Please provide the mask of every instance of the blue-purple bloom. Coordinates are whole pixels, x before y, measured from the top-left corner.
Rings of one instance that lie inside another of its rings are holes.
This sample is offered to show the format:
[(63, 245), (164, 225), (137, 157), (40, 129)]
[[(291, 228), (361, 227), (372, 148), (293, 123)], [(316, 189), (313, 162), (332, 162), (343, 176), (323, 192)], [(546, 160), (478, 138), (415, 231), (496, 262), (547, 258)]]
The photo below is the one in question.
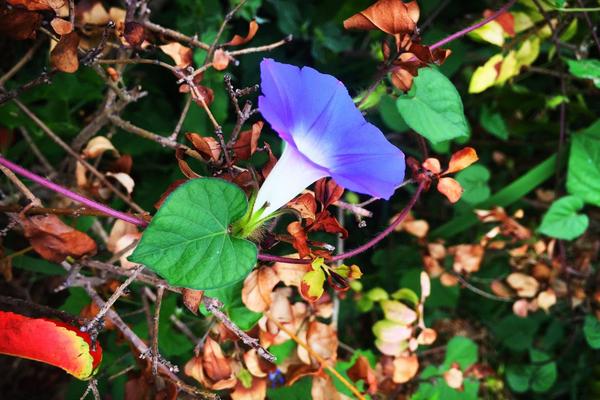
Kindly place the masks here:
[(272, 127), (287, 144), (281, 157), (259, 190), (254, 206), (255, 213), (268, 203), (262, 215), (270, 215), (291, 200), (310, 184), (321, 178), (329, 176), (342, 186), (356, 192), (387, 199), (394, 193), (395, 189), (404, 179), (405, 165), (404, 154), (387, 140), (379, 129), (366, 121), (341, 82), (333, 76), (321, 73), (310, 67), (299, 68), (295, 66), (276, 62), (271, 59), (264, 59), (261, 63), (261, 86), (262, 94), (259, 98), (259, 110)]

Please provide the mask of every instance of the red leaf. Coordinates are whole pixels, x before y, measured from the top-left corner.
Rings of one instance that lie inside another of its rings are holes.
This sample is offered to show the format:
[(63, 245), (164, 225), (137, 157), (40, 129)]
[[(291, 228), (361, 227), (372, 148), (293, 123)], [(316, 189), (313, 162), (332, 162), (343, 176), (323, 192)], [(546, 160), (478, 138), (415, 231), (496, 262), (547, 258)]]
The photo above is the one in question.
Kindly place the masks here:
[(21, 222), (23, 226), (25, 235), (36, 252), (41, 255), (44, 259), (55, 262), (62, 262), (69, 256), (76, 258), (80, 258), (86, 255), (92, 255), (96, 253), (96, 244), (89, 236), (82, 232), (76, 230), (65, 224), (56, 215), (41, 215), (22, 219)]
[(79, 379), (85, 380), (93, 376), (102, 359), (102, 350), (98, 342), (92, 350), (90, 335), (75, 327), (64, 323), (43, 318), (32, 318), (10, 312), (0, 311), (0, 353), (34, 360), (46, 363), (60, 368)]
[(315, 188), (315, 196), (319, 202), (323, 205), (323, 209), (336, 202), (343, 196), (344, 188), (338, 185), (333, 179), (328, 179), (324, 178), (317, 181)]
[(344, 227), (340, 225), (336, 218), (331, 215), (327, 209), (318, 214), (315, 222), (309, 227), (308, 231), (324, 231), (328, 233), (337, 234), (337, 233), (341, 234), (343, 238), (348, 238), (348, 231)]
[[(499, 23), (502, 27), (506, 34), (512, 37), (516, 36), (515, 35), (514, 22), (514, 16), (509, 12), (504, 12), (495, 18), (495, 21)], [(484, 19), (492, 15), (495, 11), (488, 9), (483, 12)]]

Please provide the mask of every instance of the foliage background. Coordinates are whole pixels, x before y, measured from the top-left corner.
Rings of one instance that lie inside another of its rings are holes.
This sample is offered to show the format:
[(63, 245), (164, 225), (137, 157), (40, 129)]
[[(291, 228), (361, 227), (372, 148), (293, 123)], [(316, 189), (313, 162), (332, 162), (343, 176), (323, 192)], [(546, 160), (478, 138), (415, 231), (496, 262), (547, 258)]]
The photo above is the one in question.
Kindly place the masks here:
[[(436, 394), (440, 399), (593, 398), (600, 397), (600, 356), (586, 341), (585, 330), (598, 323), (592, 317), (598, 305), (596, 261), (598, 246), (598, 208), (588, 204), (589, 229), (577, 242), (566, 242), (563, 250), (569, 266), (578, 269), (580, 256), (587, 256), (591, 264), (578, 274), (563, 277), (570, 289), (583, 291), (583, 300), (577, 308), (571, 306), (571, 294), (557, 302), (550, 312), (536, 311), (523, 318), (514, 315), (511, 303), (489, 299), (459, 286), (445, 286), (434, 278), (431, 296), (425, 304), (426, 323), (439, 331), (436, 343), (422, 352), (421, 375), (398, 390), (397, 395), (412, 393), (415, 399), (434, 399), (433, 387), (446, 385), (435, 377), (453, 362), (464, 363), (465, 369), (476, 362), (490, 367), (494, 372), (480, 381), (466, 381), (464, 392), (446, 388)], [(502, 87), (494, 87), (481, 94), (467, 93), (473, 71), (498, 51), (492, 46), (464, 36), (448, 45), (454, 53), (440, 69), (460, 91), (471, 130), (470, 137), (429, 147), (432, 155), (446, 161), (452, 152), (467, 145), (476, 148), (481, 161), (457, 177), (468, 192), (454, 207), (433, 191), (422, 197), (413, 214), (430, 225), (432, 238), (443, 237), (448, 245), (477, 242), (491, 227), (481, 223), (468, 224), (472, 210), (556, 153), (559, 148), (561, 79), (545, 73), (561, 68), (551, 39), (543, 40), (536, 71), (526, 69)], [(298, 65), (309, 65), (340, 78), (354, 95), (369, 87), (376, 72), (379, 32), (347, 32), (342, 24), (345, 19), (370, 5), (369, 1), (248, 0), (223, 36), (246, 32), (248, 21), (256, 17), (261, 27), (251, 45), (269, 44), (292, 33), (293, 42), (269, 52), (268, 57)], [(90, 68), (82, 67), (75, 74), (56, 74), (51, 83), (23, 93), (18, 97), (67, 142), (74, 138), (103, 99), (105, 84)], [(156, 65), (127, 66), (124, 78), (127, 86), (140, 85), (150, 94), (126, 107), (122, 118), (160, 135), (169, 135), (185, 103), (171, 74)], [(402, 287), (418, 291), (423, 249), (423, 241), (402, 231), (355, 260), (365, 273), (361, 282), (365, 292), (378, 286), (391, 293)], [(134, 201), (149, 211), (171, 182), (182, 177), (171, 150), (112, 127), (104, 128), (101, 133), (115, 133), (111, 141), (120, 152), (133, 156)], [(1, 293), (29, 299), (76, 314), (89, 304), (90, 298), (78, 287), (54, 294), (52, 289), (65, 273), (55, 265), (30, 254), (13, 258), (13, 282), (0, 282)], [(37, 363), (0, 356), (0, 390), (8, 398), (79, 398), (86, 384), (68, 378), (61, 372)], [(151, 1), (152, 21), (211, 42), (231, 5), (225, 1), (208, 0)], [(471, 2), (420, 0), (423, 43), (434, 42), (480, 19), (484, 9), (500, 7), (496, 1)], [(507, 214), (523, 209), (525, 217), (520, 222), (540, 238), (544, 237), (536, 231), (549, 204), (536, 195), (536, 189), (555, 191), (557, 199), (565, 190), (568, 138), (561, 157), (562, 165), (541, 174), (547, 177), (505, 192)], [(259, 83), (258, 65), (265, 53), (240, 56), (241, 65), (206, 73), (202, 83), (215, 91), (211, 109), (228, 133), (236, 122), (223, 83), (224, 72), (232, 74), (238, 88)], [(378, 308), (362, 313), (355, 297), (349, 294), (340, 302), (339, 340), (374, 360), (379, 357), (371, 328), (382, 317)], [(166, 295), (161, 310), (160, 351), (170, 361), (183, 366), (195, 345), (169, 323), (168, 315), (175, 314), (199, 335), (207, 328), (207, 322), (183, 310), (179, 296)], [(406, 154), (421, 158), (417, 135), (407, 127), (394, 105), (395, 94), (389, 86), (377, 106), (368, 110), (367, 118), (383, 130)], [(590, 81), (567, 78), (567, 133), (582, 131), (598, 119), (598, 90)], [(128, 374), (106, 379), (136, 361), (114, 330), (100, 336), (105, 350), (104, 368), (99, 378), (101, 392), (114, 398), (123, 398)], [(348, 215), (345, 223), (350, 234), (345, 246), (352, 249), (377, 233), (400, 208), (414, 189), (408, 188), (389, 202), (378, 202), (371, 206), (374, 216), (363, 229)], [(12, 131), (25, 126), (52, 165), (59, 165), (66, 155), (12, 102), (0, 106), (0, 125)], [(511, 273), (511, 256), (505, 251), (488, 251), (479, 271), (469, 276), (471, 284), (482, 287)], [(565, 42), (561, 55), (572, 60), (585, 42), (591, 59), (598, 56), (582, 19), (576, 33)], [(0, 71), (9, 70), (31, 44), (1, 37)], [(30, 168), (38, 162), (23, 139), (4, 144), (4, 156)], [(47, 65), (47, 51), (42, 51), (7, 84), (14, 88), (36, 77)], [(203, 110), (193, 104), (181, 131), (209, 135), (213, 129)], [(268, 391), (273, 399), (307, 398), (310, 389), (307, 377), (292, 387)], [(140, 337), (148, 338), (148, 328), (144, 314), (134, 313), (126, 318)], [(9, 235), (3, 244), (8, 254), (26, 246), (26, 241), (18, 235)], [(119, 302), (121, 314), (139, 310), (141, 303), (134, 295)], [(78, 229), (89, 231), (95, 217), (81, 217), (72, 221)], [(279, 153), (281, 143), (271, 131), (261, 136)], [(196, 49), (193, 60), (200, 65), (206, 52)], [(340, 350), (340, 370), (352, 355)], [(262, 165), (266, 156), (257, 153), (252, 163)], [(205, 172), (203, 164), (191, 162), (194, 169)], [(14, 190), (3, 183), (4, 196)], [(452, 260), (446, 258), (444, 268), (452, 269)], [(112, 201), (113, 208), (124, 206), (117, 200)], [(132, 292), (142, 291), (141, 285), (134, 285)], [(458, 344), (456, 337), (470, 338)], [(580, 17), (569, 13), (564, 18)], [(156, 51), (154, 56), (167, 60)]]

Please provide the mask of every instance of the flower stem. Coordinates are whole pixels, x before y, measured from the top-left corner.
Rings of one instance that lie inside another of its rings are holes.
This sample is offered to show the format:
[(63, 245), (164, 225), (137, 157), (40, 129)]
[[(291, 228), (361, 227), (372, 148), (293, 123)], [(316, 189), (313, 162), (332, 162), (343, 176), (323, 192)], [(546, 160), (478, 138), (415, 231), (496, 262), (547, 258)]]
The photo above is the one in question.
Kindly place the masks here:
[(126, 213), (115, 210), (105, 205), (90, 199), (71, 191), (44, 178), (18, 165), (13, 163), (0, 155), (0, 164), (18, 174), (47, 188), (62, 195), (89, 207), (103, 212), (111, 216), (136, 225), (145, 226), (148, 224), (145, 220), (138, 218)]
[(482, 20), (482, 21), (456, 32), (453, 34), (429, 46), (430, 50), (434, 50), (435, 49), (443, 46), (463, 36), (464, 36), (470, 32), (483, 26), (495, 19), (503, 13), (505, 12), (516, 3), (516, 0), (511, 0), (495, 12)]

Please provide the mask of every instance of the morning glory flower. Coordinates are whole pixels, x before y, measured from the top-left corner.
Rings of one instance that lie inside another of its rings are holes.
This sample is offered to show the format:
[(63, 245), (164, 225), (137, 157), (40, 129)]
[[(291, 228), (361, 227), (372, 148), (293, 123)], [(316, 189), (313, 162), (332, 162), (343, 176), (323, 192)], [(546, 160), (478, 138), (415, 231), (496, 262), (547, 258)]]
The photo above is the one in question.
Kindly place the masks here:
[(339, 185), (356, 192), (387, 199), (394, 193), (395, 189), (404, 179), (405, 165), (404, 154), (387, 140), (379, 129), (366, 121), (341, 82), (333, 76), (321, 73), (310, 67), (298, 67), (277, 62), (271, 59), (264, 59), (261, 63), (261, 88), (262, 94), (259, 98), (259, 109), (264, 118), (287, 144), (282, 155), (260, 188), (254, 203), (253, 212), (263, 216), (269, 216), (286, 204), (312, 183), (323, 177), (332, 177)]

